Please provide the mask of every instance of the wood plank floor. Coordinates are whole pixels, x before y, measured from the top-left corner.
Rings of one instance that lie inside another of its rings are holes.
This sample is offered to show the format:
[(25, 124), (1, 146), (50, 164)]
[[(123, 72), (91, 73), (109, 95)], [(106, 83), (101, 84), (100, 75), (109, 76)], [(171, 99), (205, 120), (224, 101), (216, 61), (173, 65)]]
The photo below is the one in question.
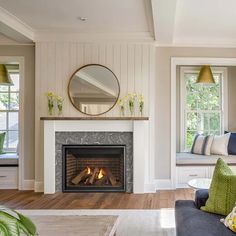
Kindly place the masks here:
[(173, 208), (176, 200), (180, 199), (185, 200), (194, 198), (194, 193), (192, 189), (179, 189), (175, 190), (163, 190), (156, 193), (140, 194), (118, 193), (58, 193), (50, 195), (46, 195), (42, 193), (36, 193), (32, 191), (3, 190), (0, 190), (0, 205), (4, 205), (11, 208), (18, 209), (152, 209), (169, 208)]

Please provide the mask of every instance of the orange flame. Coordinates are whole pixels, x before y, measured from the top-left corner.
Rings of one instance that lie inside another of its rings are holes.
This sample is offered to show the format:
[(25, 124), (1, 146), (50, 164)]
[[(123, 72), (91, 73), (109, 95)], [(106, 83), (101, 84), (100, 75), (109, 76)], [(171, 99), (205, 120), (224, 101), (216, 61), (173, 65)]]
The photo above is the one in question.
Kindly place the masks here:
[(101, 168), (98, 175), (98, 179), (101, 179), (104, 175), (103, 174), (103, 170)]
[(91, 174), (91, 170), (88, 166), (87, 169), (87, 174)]

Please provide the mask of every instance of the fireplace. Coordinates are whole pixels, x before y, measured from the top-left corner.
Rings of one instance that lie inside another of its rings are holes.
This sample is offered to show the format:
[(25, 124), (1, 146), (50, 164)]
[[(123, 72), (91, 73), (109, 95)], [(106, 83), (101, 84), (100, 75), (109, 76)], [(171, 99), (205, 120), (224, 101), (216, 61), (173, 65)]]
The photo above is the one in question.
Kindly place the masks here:
[(105, 192), (109, 191), (116, 192), (126, 192), (125, 169), (125, 145), (62, 145), (62, 154), (63, 158), (62, 163), (62, 192)]

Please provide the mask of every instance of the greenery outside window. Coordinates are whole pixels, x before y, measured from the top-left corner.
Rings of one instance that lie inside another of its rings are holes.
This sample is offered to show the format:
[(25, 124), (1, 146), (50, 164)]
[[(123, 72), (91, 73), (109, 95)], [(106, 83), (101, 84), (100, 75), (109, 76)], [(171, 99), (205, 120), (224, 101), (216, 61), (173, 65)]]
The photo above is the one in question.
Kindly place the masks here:
[(216, 84), (212, 86), (197, 85), (196, 82), (200, 69), (200, 67), (181, 67), (180, 71), (181, 79), (181, 138), (181, 151), (190, 151), (194, 137), (197, 133), (206, 135), (211, 134), (219, 135), (223, 133), (225, 127), (224, 120), (224, 116), (227, 105), (223, 95), (225, 95), (224, 90), (227, 86), (227, 68), (212, 68), (213, 75), (215, 80)]
[(14, 85), (12, 86), (0, 86), (0, 132), (6, 132), (6, 135), (4, 145), (4, 151), (7, 152), (16, 152), (19, 138), (19, 84), (19, 72), (11, 72), (9, 73)]

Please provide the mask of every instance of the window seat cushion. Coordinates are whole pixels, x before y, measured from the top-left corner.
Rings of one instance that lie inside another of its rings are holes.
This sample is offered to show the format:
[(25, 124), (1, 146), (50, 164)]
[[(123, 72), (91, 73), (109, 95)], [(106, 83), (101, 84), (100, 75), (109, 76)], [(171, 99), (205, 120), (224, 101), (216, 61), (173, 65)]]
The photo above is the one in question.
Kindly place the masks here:
[(236, 165), (236, 155), (223, 156), (219, 155), (212, 155), (208, 156), (204, 155), (199, 155), (186, 152), (182, 152), (180, 153), (176, 153), (176, 165), (215, 165), (218, 159), (218, 158), (222, 158), (227, 164)]
[(18, 162), (19, 158), (17, 154), (18, 153), (3, 153), (5, 154), (0, 154), (0, 166), (18, 166)]

